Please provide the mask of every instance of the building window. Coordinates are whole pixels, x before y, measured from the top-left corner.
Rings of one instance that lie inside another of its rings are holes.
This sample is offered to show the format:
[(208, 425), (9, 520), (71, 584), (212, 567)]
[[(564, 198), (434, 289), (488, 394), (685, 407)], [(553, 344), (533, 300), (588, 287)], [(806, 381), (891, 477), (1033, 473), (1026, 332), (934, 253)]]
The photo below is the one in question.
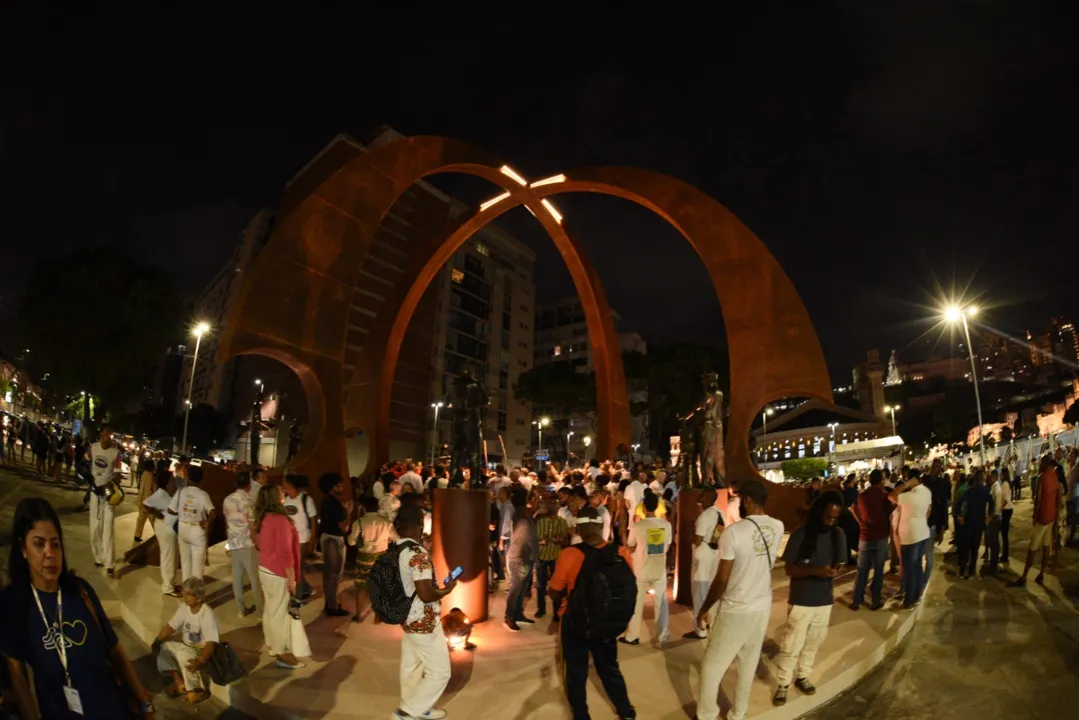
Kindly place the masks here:
[(489, 252), (487, 247), (483, 244), (478, 242), (476, 244), (476, 249), (478, 253), (484, 256), (489, 256)]
[(527, 361), (521, 360), (519, 360), (518, 363), (521, 368), (526, 369), (527, 369), (528, 366)]
[(451, 277), (453, 282), (459, 284), (463, 282), (464, 278), (464, 271), (454, 268), (451, 272)]
[(562, 350), (561, 346), (555, 346), (553, 350), (553, 355), (556, 357), (560, 356), (562, 352)]
[(525, 304), (521, 304), (519, 309), (523, 312), (527, 313), (529, 312), (528, 308)]
[(518, 344), (519, 347), (526, 350), (528, 349), (528, 345), (527, 342), (523, 341), (519, 341)]
[(515, 423), (519, 426), (524, 426), (525, 422), (523, 418), (517, 418)]
[(504, 432), (506, 431), (507, 423), (507, 414), (504, 412), (498, 412), (497, 427), (499, 431)]
[(519, 323), (519, 326), (521, 330), (528, 331), (528, 325), (524, 323)]
[(500, 370), (499, 375), (499, 389), (506, 390), (508, 385), (508, 372), (504, 370)]

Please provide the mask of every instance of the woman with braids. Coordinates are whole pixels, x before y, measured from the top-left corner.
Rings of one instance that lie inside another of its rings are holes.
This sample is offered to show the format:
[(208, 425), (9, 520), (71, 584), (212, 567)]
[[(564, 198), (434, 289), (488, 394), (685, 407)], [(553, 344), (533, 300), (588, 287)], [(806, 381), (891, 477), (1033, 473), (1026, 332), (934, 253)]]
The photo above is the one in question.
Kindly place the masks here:
[[(137, 711), (140, 717), (153, 719), (155, 710), (151, 697), (140, 682), (92, 588), (67, 568), (61, 525), (53, 507), (42, 498), (33, 497), (22, 499), (15, 510), (9, 564), (10, 584), (0, 594), (0, 654), (5, 656), (20, 717), (71, 720), (81, 717), (104, 718), (129, 718)], [(33, 688), (29, 678), (32, 669)]]
[(773, 698), (774, 705), (785, 705), (792, 678), (796, 687), (806, 695), (814, 695), (816, 688), (808, 679), (817, 652), (827, 633), (834, 599), (833, 581), (847, 557), (845, 536), (837, 524), (844, 505), (844, 498), (837, 491), (827, 491), (816, 498), (810, 507), (805, 523), (792, 532), (783, 555), (787, 575), (791, 579), (787, 622), (780, 629), (780, 651), (776, 659), (778, 686)]

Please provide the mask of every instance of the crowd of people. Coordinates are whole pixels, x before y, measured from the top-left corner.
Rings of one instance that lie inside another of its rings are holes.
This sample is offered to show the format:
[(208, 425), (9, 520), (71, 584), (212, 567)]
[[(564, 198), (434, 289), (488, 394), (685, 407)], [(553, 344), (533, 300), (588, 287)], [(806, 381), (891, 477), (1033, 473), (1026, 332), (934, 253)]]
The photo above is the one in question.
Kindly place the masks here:
[[(654, 602), (654, 643), (661, 651), (669, 641), (668, 584), (673, 573), (680, 479), (662, 467), (593, 461), (579, 470), (550, 466), (542, 473), (498, 466), (483, 477), (409, 461), (385, 466), (373, 478), (346, 478), (331, 472), (318, 478), (319, 503), (312, 496), (309, 478), (289, 471), (272, 481), (261, 467), (239, 468), (235, 489), (218, 508), (201, 486), (202, 468), (160, 456), (141, 462), (137, 541), (148, 520), (160, 547), (161, 593), (182, 600), (154, 643), (159, 671), (171, 679), (168, 693), (195, 704), (208, 697), (205, 669), (220, 642), (219, 620), (205, 600), (204, 572), (210, 526), (219, 512), (224, 517), (236, 615), (258, 614), (272, 664), (287, 671), (302, 668), (311, 650), (297, 609), (319, 590), (308, 582), (315, 559), (321, 555), (321, 593), (326, 617), (348, 619), (338, 632), (372, 617), (402, 627), (401, 696), (395, 720), (445, 717), (436, 705), (451, 677), (441, 600), (455, 588), (455, 577), (438, 582), (430, 555), (434, 488), (485, 489), (491, 497), (489, 592), (506, 592), (503, 627), (514, 634), (548, 616), (557, 629), (568, 700), (575, 720), (589, 717), (585, 693), (590, 661), (620, 718), (637, 717), (618, 663), (618, 645), (641, 645), (646, 605)], [(698, 487), (693, 514), (691, 588), (694, 624), (683, 638), (704, 641), (697, 718), (717, 719), (719, 684), (736, 658), (739, 662), (730, 720), (743, 719), (773, 606), (772, 570), (780, 558), (790, 579), (787, 615), (779, 634), (774, 705), (787, 703), (791, 685), (807, 696), (817, 692), (811, 677), (817, 652), (827, 634), (835, 601), (834, 579), (846, 564), (857, 566), (851, 609), (882, 609), (885, 564), (900, 575), (901, 589), (893, 600), (897, 610), (916, 607), (934, 569), (934, 544), (941, 545), (951, 524), (958, 577), (972, 578), (983, 541), (983, 574), (994, 575), (1009, 561), (1009, 522), (1022, 485), (1007, 466), (946, 469), (938, 460), (927, 469), (875, 470), (828, 487), (822, 479), (810, 484), (799, 524), (783, 548), (784, 524), (766, 513), (767, 484), (747, 479), (727, 491)], [(111, 713), (119, 702), (152, 716), (153, 704), (120, 648), (90, 586), (67, 569), (59, 518), (45, 500), (27, 498), (16, 511), (9, 585), (0, 595), (2, 616), (24, 618), (0, 631), (0, 650), (8, 660), (18, 707), (30, 702), (29, 668), (37, 695), (57, 704), (55, 717)], [(1079, 454), (1043, 457), (1038, 474), (1028, 479), (1034, 503), (1033, 539), (1024, 570), (1010, 585), (1022, 585), (1040, 554), (1039, 583), (1075, 527)], [(85, 451), (91, 479), (89, 521), (94, 564), (114, 576), (113, 507), (99, 491), (115, 480), (121, 454), (107, 425)], [(75, 645), (63, 629), (78, 619), (94, 640)], [(122, 681), (101, 683), (103, 668)], [(404, 599), (399, 615), (392, 610), (393, 598)]]

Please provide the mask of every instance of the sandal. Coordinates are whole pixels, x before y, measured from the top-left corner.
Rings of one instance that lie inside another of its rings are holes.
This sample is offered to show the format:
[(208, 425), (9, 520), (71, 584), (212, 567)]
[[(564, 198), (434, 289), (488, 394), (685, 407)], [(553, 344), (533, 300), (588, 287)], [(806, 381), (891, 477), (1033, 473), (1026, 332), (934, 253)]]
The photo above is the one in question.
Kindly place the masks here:
[(187, 692), (184, 698), (184, 702), (194, 705), (206, 700), (209, 696), (209, 692), (205, 689), (199, 689)]
[(168, 698), (174, 699), (180, 697), (184, 695), (188, 692), (185, 687), (179, 687), (172, 683), (166, 690), (166, 694)]

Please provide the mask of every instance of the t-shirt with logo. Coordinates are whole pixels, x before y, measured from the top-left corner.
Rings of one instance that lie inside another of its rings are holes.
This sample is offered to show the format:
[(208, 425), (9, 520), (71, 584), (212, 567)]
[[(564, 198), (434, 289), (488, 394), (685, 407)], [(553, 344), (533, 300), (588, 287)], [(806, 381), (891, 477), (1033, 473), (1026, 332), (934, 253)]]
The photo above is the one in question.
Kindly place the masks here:
[(91, 464), (91, 472), (94, 485), (99, 488), (103, 487), (113, 479), (116, 473), (120, 468), (120, 458), (119, 449), (116, 445), (112, 445), (108, 448), (103, 448), (100, 442), (94, 442), (90, 448)]
[(720, 539), (718, 555), (720, 560), (732, 560), (733, 564), (727, 586), (721, 601), (721, 612), (732, 614), (760, 612), (770, 610), (772, 599), (771, 568), (774, 564), (784, 529), (782, 522), (767, 515), (754, 515), (727, 526)]
[(251, 495), (247, 489), (238, 489), (223, 500), (223, 513), (225, 517), (228, 540), (228, 546), (230, 550), (242, 549), (254, 546), (250, 534), (254, 503)]
[(206, 642), (220, 643), (218, 619), (210, 606), (204, 602), (197, 613), (193, 613), (186, 604), (181, 604), (168, 623), (173, 630), (179, 632), (181, 641), (187, 646), (195, 648), (202, 648)]
[(402, 626), (405, 633), (416, 634), (431, 634), (437, 632), (441, 633), (440, 600), (424, 604), (416, 592), (416, 582), (423, 580), (433, 580), (433, 566), (428, 553), (422, 546), (412, 540), (396, 540), (397, 544), (408, 544), (399, 554), (399, 567), (405, 596), (414, 596), (408, 616)]
[(638, 579), (642, 581), (656, 581), (665, 578), (667, 573), (666, 562), (667, 553), (673, 538), (673, 531), (670, 522), (663, 518), (647, 517), (635, 523), (630, 529), (627, 539), (627, 545), (633, 547), (633, 567)]
[(204, 521), (214, 509), (212, 501), (208, 493), (196, 486), (188, 486), (177, 491), (173, 497), (170, 506), (170, 511), (178, 515), (181, 523), (198, 524)]
[[(294, 497), (286, 497), (284, 503), (285, 510), (297, 531), (300, 545), (310, 542), (312, 536), (311, 523), (318, 515), (314, 502), (306, 493), (301, 493)], [(301, 501), (306, 508), (306, 515), (301, 506)]]
[(16, 602), (16, 587), (6, 587), (0, 595), (0, 655), (26, 664), (33, 670), (34, 686), (42, 718), (76, 720), (79, 716), (69, 711), (64, 696), (65, 677), (57, 646), (61, 638), (65, 645), (72, 685), (79, 695), (86, 718), (128, 718), (123, 699), (110, 673), (107, 651), (117, 645), (118, 639), (92, 588), (80, 578), (76, 581), (89, 596), (97, 621), (77, 592), (62, 590), (63, 629), (58, 626), (58, 593), (38, 592), (43, 611), (49, 623), (47, 628), (31, 594), (25, 603)]

